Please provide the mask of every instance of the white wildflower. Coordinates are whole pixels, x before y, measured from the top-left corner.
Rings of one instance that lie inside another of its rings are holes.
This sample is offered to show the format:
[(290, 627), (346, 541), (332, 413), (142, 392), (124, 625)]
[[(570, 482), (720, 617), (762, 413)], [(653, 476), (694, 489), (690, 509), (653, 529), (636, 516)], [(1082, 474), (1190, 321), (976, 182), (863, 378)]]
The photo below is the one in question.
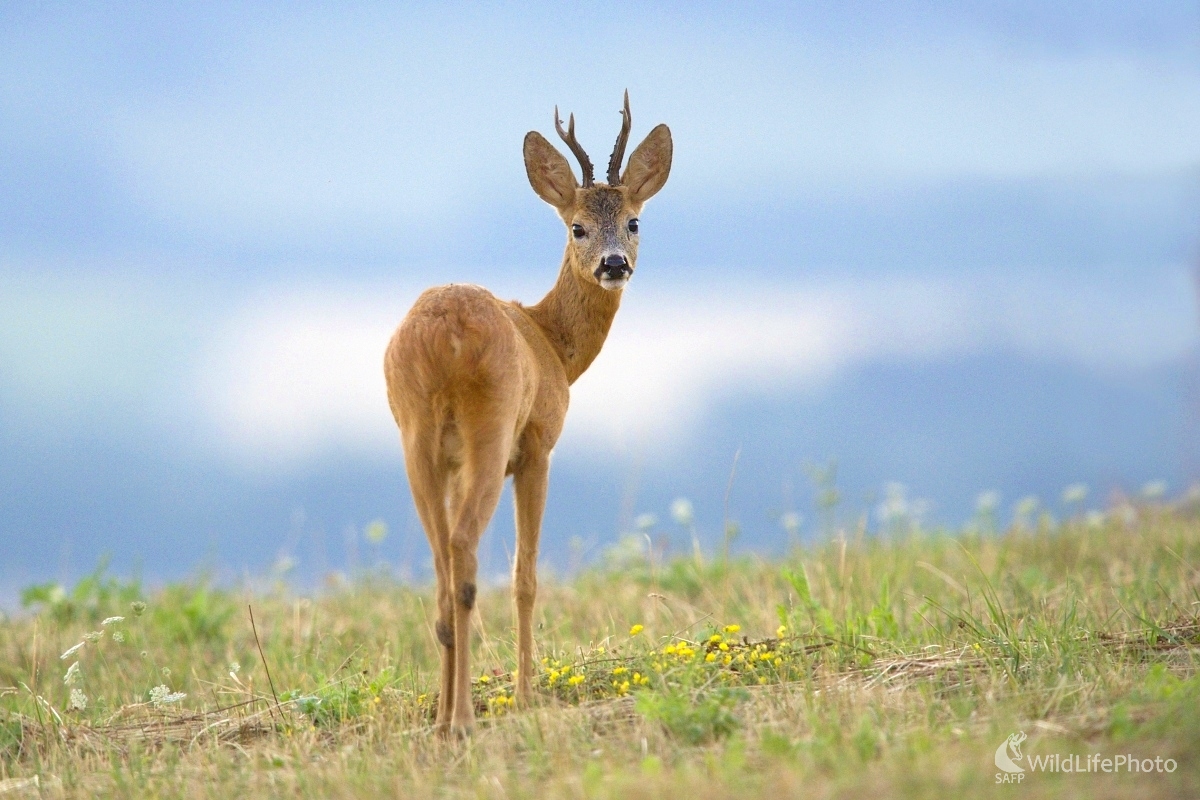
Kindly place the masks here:
[(95, 643), (103, 639), (104, 631), (95, 631), (87, 633), (83, 635), (84, 640), (90, 642)]
[(125, 635), (123, 631), (117, 630), (112, 633), (112, 638), (114, 642), (119, 643), (124, 643), (126, 639)]
[(680, 497), (673, 501), (670, 508), (670, 512), (676, 523), (682, 526), (690, 526), (694, 520), (694, 509), (690, 500)]
[(188, 696), (184, 692), (172, 692), (170, 688), (166, 685), (160, 685), (151, 689), (149, 693), (150, 702), (157, 708), (161, 708), (166, 705), (176, 703)]
[(651, 513), (644, 513), (637, 516), (634, 522), (636, 529), (641, 532), (647, 532), (654, 528), (658, 521), (657, 516)]
[(1066, 505), (1070, 505), (1082, 503), (1087, 497), (1089, 490), (1087, 485), (1083, 483), (1076, 483), (1064, 488), (1062, 495), (1062, 502)]
[(1148, 500), (1155, 500), (1163, 498), (1167, 491), (1167, 486), (1166, 482), (1159, 480), (1146, 483), (1142, 488), (1141, 493), (1144, 498)]
[(879, 521), (890, 529), (897, 531), (905, 529), (914, 530), (919, 528), (923, 517), (929, 512), (930, 506), (929, 502), (923, 499), (917, 498), (910, 501), (907, 488), (904, 484), (897, 482), (889, 482), (884, 484), (884, 499), (879, 505), (876, 511)]
[(229, 671), (230, 675), (236, 679), (236, 677), (240, 671), (240, 662), (234, 661), (229, 664)]
[(169, 679), (171, 675), (171, 671), (169, 667), (162, 667), (161, 672), (162, 676)]
[(880, 521), (886, 523), (901, 519), (907, 516), (909, 512), (909, 507), (907, 499), (907, 489), (901, 482), (885, 482), (884, 491), (885, 498), (877, 508), (877, 515)]
[(995, 513), (999, 506), (1000, 502), (1000, 493), (994, 490), (991, 490), (980, 493), (977, 497), (976, 504), (977, 513), (987, 516)]
[(1018, 501), (1015, 507), (1014, 518), (1014, 524), (1020, 527), (1029, 527), (1032, 523), (1035, 514), (1040, 506), (1040, 501), (1036, 496), (1030, 495)]
[(71, 657), (85, 646), (86, 641), (81, 641), (64, 652), (60, 657), (61, 660), (65, 660)]
[(389, 530), (385, 521), (381, 519), (376, 519), (368, 524), (365, 529), (364, 534), (365, 538), (374, 545), (379, 545), (387, 538)]
[(63, 679), (66, 686), (71, 686), (79, 680), (80, 676), (80, 666), (78, 661), (74, 661), (70, 666), (66, 672)]
[(88, 697), (78, 688), (72, 688), (70, 694), (68, 710), (81, 712), (87, 709)]
[(106, 626), (124, 621), (125, 617), (121, 616), (113, 616), (107, 618), (102, 621), (101, 625)]
[(274, 576), (278, 578), (284, 578), (298, 566), (298, 560), (291, 556), (286, 554), (280, 554), (276, 561), (272, 566), (271, 571)]

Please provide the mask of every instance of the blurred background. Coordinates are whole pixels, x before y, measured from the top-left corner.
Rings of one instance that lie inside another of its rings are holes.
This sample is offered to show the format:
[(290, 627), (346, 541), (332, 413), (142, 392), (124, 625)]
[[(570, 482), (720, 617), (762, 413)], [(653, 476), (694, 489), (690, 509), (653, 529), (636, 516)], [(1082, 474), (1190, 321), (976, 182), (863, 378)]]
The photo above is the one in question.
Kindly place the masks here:
[[(451, 281), (483, 283), (501, 297), (535, 302), (553, 283), (567, 234), (529, 188), (520, 155), (526, 130), (553, 135), (553, 106), (575, 113), (580, 140), (602, 164), (618, 131), (621, 91), (630, 89), (635, 143), (658, 121), (670, 124), (676, 145), (672, 178), (643, 214), (641, 259), (604, 353), (573, 389), (571, 413), (555, 459), (543, 540), (543, 565), (561, 574), (598, 557), (630, 531), (680, 553), (699, 541), (770, 553), (850, 519), (878, 530), (898, 518), (958, 527), (979, 516), (1102, 511), (1120, 494), (1181, 495), (1200, 475), (1200, 357), (1195, 270), (1200, 248), (1200, 8), (1194, 3), (1029, 3), (727, 4), (478, 5), (270, 4), (3, 4), (0, 30), (0, 600), (31, 581), (74, 578), (109, 553), (113, 569), (160, 581), (205, 570), (224, 577), (292, 570), (299, 581), (385, 563), (401, 577), (427, 578), (429, 551), (411, 505), (380, 370), (385, 341), (422, 288)], [(502, 581), (513, 542), (507, 493), (480, 552), (484, 574)]]

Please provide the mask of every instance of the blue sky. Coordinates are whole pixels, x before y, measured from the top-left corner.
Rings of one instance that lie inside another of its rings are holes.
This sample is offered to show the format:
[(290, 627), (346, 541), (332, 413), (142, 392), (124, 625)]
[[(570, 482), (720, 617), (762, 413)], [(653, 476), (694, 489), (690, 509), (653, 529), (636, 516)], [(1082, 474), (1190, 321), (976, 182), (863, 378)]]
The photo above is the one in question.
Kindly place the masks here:
[[(580, 138), (597, 161), (612, 147), (621, 90), (630, 89), (636, 139), (661, 120), (671, 125), (677, 154), (668, 187), (646, 208), (640, 264), (605, 352), (573, 392), (571, 417), (557, 456), (545, 541), (548, 564), (564, 567), (579, 548), (596, 555), (641, 511), (665, 517), (672, 497), (692, 497), (711, 536), (727, 512), (742, 522), (746, 547), (778, 549), (782, 509), (813, 516), (804, 465), (838, 460), (848, 510), (870, 510), (888, 480), (932, 500), (932, 520), (961, 523), (981, 490), (999, 489), (1006, 505), (1033, 493), (1053, 507), (1063, 485), (1087, 481), (1093, 504), (1157, 478), (1179, 491), (1200, 475), (1195, 283), (1200, 174), (1200, 14), (1195, 4), (895, 4), (808, 6), (646, 5), (390, 8), (361, 5), (8, 5), (0, 13), (0, 445), (0, 544), (8, 554), (0, 578), (5, 585), (80, 571), (108, 551), (121, 569), (140, 561), (149, 575), (183, 575), (204, 560), (220, 569), (261, 571), (287, 550), (311, 573), (346, 563), (348, 534), (379, 516), (394, 530), (379, 555), (419, 576), (427, 558), (411, 512), (377, 365), (384, 341), (422, 287), (450, 281), (477, 281), (501, 296), (535, 300), (552, 282), (566, 233), (526, 184), (519, 145), (527, 129), (551, 133), (553, 106), (576, 113)], [(491, 571), (502, 572), (510, 514), (502, 505), (489, 542)], [(725, 502), (735, 452), (738, 476)]]

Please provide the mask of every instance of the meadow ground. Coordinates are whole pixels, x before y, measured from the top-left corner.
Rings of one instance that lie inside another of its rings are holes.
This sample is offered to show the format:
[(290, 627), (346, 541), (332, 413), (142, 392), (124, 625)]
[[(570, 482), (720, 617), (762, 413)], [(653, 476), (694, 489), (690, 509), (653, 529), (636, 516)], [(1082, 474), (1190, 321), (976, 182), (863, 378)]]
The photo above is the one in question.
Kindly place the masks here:
[(481, 594), (473, 660), (479, 725), (469, 741), (445, 741), (432, 731), (438, 656), (428, 587), (408, 587), (370, 574), (306, 598), (281, 585), (244, 589), (215, 588), (201, 580), (149, 592), (100, 572), (72, 587), (30, 587), (30, 610), (0, 622), (0, 796), (327, 797), (891, 797), (1006, 795), (1014, 797), (1196, 797), (1200, 791), (1200, 507), (1181, 504), (1124, 504), (1105, 516), (995, 531), (932, 532), (906, 528), (868, 537), (852, 529), (769, 562), (752, 557), (649, 559), (630, 549), (567, 581), (543, 580), (537, 613), (539, 706), (525, 712), (511, 707), (512, 638), (510, 600), (500, 588)]

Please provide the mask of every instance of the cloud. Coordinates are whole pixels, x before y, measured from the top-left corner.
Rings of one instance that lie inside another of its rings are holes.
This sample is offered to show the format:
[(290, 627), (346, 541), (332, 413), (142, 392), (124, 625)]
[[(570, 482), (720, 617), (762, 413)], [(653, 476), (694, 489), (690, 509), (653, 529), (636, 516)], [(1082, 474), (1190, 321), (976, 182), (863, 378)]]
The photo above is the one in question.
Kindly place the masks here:
[(190, 359), (198, 344), (198, 310), (209, 303), (202, 291), (182, 300), (177, 286), (171, 290), (134, 279), (90, 274), (57, 275), (18, 268), (0, 271), (0, 405), (6, 414), (54, 435), (69, 435), (82, 426), (112, 425), (112, 418), (170, 418), (169, 407), (180, 405), (174, 394), (180, 374), (194, 369)]
[(236, 460), (253, 465), (290, 465), (329, 450), (364, 451), (373, 455), (399, 454), (398, 438), (387, 405), (382, 368), (384, 350), (390, 335), (417, 294), (414, 290), (352, 293), (279, 291), (258, 295), (224, 323), (199, 361), (195, 384), (208, 425), (216, 430), (221, 448)]
[[(1150, 368), (1180, 358), (1194, 342), (1194, 311), (1183, 270), (1159, 285), (1083, 287), (1049, 278), (990, 283), (964, 279), (884, 279), (750, 287), (724, 292), (629, 292), (602, 354), (572, 389), (571, 409), (560, 447), (573, 451), (624, 448), (638, 441), (664, 444), (690, 434), (721, 398), (771, 391), (816, 392), (843, 373), (873, 362), (928, 361), (1002, 350), (1102, 371)], [(208, 416), (228, 454), (241, 462), (276, 467), (300, 466), (319, 454), (342, 450), (386, 458), (399, 455), (397, 437), (386, 403), (381, 361), (386, 343), (417, 291), (382, 287), (356, 293), (282, 292), (250, 305), (229, 319), (209, 350), (198, 379)]]
[(768, 391), (816, 392), (841, 374), (873, 362), (912, 362), (953, 359), (984, 352), (1013, 351), (1029, 358), (1067, 363), (1102, 372), (1149, 368), (1181, 357), (1195, 341), (1192, 300), (1182, 273), (1173, 281), (1124, 293), (1114, 286), (1080, 286), (1067, 282), (1033, 278), (1009, 282), (935, 278), (816, 282), (808, 286), (764, 287), (718, 295), (635, 297), (626, 302), (601, 355), (572, 390), (572, 406), (563, 439), (567, 446), (624, 447), (646, 439), (661, 444), (691, 431), (719, 399)]

